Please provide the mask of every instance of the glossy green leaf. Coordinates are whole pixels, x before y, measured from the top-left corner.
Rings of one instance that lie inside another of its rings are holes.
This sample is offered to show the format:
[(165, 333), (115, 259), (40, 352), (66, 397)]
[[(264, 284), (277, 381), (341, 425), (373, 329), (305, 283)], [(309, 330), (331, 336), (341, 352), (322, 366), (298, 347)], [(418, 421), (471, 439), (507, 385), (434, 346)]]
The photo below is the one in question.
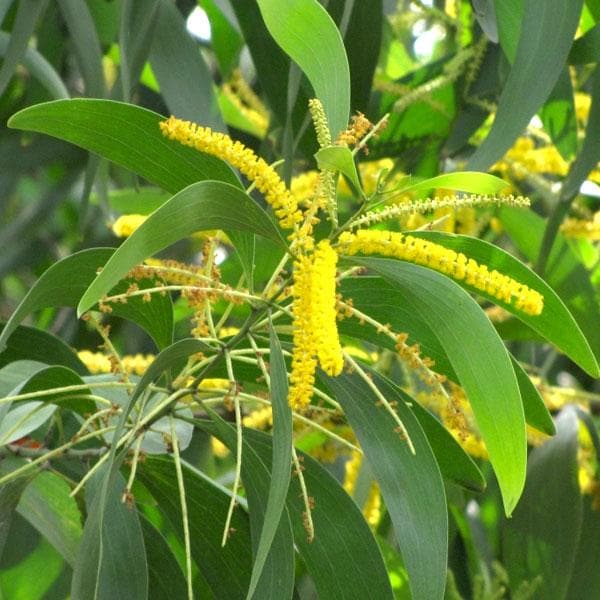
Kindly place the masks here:
[(339, 172), (348, 178), (356, 190), (360, 190), (361, 188), (356, 167), (352, 153), (348, 147), (342, 146), (330, 146), (325, 148), (320, 149), (315, 155), (319, 168)]
[[(186, 490), (192, 557), (209, 585), (216, 598), (241, 599), (245, 598), (250, 578), (251, 568), (251, 554), (250, 531), (247, 516), (239, 509), (234, 512), (232, 523), (235, 533), (230, 536), (226, 545), (222, 547), (221, 542), (229, 501), (227, 495), (197, 475), (188, 467), (183, 465), (184, 486)], [(178, 538), (183, 541), (182, 517), (175, 468), (172, 460), (164, 458), (148, 458), (144, 463), (139, 465), (137, 477), (145, 486), (156, 500), (161, 511), (177, 533)]]
[(9, 121), (9, 127), (43, 133), (71, 142), (137, 173), (152, 183), (174, 193), (199, 180), (214, 179), (238, 185), (239, 181), (232, 171), (223, 161), (167, 139), (160, 133), (159, 124), (165, 117), (146, 109), (129, 104), (105, 100), (83, 99), (57, 101), (31, 106), (13, 115)]
[(213, 90), (212, 76), (199, 50), (197, 43), (187, 30), (185, 21), (175, 4), (162, 1), (159, 6), (158, 20), (160, 24), (156, 29), (152, 41), (150, 60), (153, 70), (160, 87), (161, 93), (171, 113), (179, 118), (196, 122), (215, 130), (224, 131), (225, 127), (220, 116)]
[[(229, 184), (217, 181), (203, 181), (192, 185), (178, 193), (149, 216), (145, 222), (133, 232), (116, 251), (104, 266), (102, 271), (91, 284), (79, 302), (77, 313), (81, 314), (89, 309), (136, 265), (152, 255), (179, 240), (201, 230), (218, 229), (231, 230), (254, 233), (280, 243), (285, 244), (277, 228), (266, 213), (245, 192)], [(170, 223), (169, 227), (165, 229), (165, 223)]]
[(406, 397), (400, 394), (382, 378), (378, 377), (375, 383), (387, 400), (398, 400), (396, 409), (407, 430), (415, 449), (415, 455), (411, 453), (408, 445), (396, 431), (397, 425), (392, 416), (381, 407), (373, 391), (358, 374), (344, 375), (334, 378), (325, 378), (326, 383), (342, 406), (378, 482), (392, 520), (404, 562), (408, 571), (410, 588), (414, 599), (440, 599), (444, 597), (447, 563), (448, 529), (446, 501), (442, 478), (432, 450), (423, 431), (406, 403)]
[[(58, 337), (41, 330), (20, 325), (12, 331), (6, 342), (6, 348), (0, 352), (0, 368), (12, 362), (22, 360), (29, 360), (65, 366), (82, 375), (87, 374), (87, 369), (78, 357), (75, 351)], [(1, 325), (2, 330), (6, 325)]]
[(504, 155), (554, 88), (567, 57), (579, 21), (583, 0), (547, 0), (539, 2), (529, 0), (525, 2), (518, 46), (513, 64), (499, 101), (496, 116), (491, 131), (467, 163), (470, 169), (483, 171)]
[(88, 512), (82, 536), (72, 581), (71, 593), (73, 600), (95, 600), (107, 598), (126, 598), (130, 600), (146, 600), (148, 593), (148, 575), (145, 549), (141, 527), (137, 513), (122, 502), (122, 495), (126, 482), (118, 472), (113, 479), (106, 495), (102, 493), (103, 475), (101, 471), (91, 479), (86, 488), (86, 501)]
[[(28, 46), (21, 60), (23, 64), (29, 72), (48, 92), (54, 99), (65, 99), (69, 98), (69, 93), (62, 80), (59, 75), (49, 62), (38, 52), (33, 48)], [(0, 56), (6, 56), (10, 43), (11, 36), (4, 31), (0, 31)]]
[(580, 532), (582, 516), (582, 505), (577, 478), (578, 420), (574, 409), (566, 407), (556, 420), (557, 433), (555, 437), (533, 450), (530, 456), (526, 485), (522, 500), (514, 512), (513, 517), (504, 524), (502, 538), (502, 556), (514, 590), (523, 581), (530, 581), (537, 576), (541, 576), (541, 583), (537, 593), (539, 598), (565, 598), (574, 563)]
[[(4, 347), (14, 330), (25, 317), (37, 310), (51, 306), (66, 306), (75, 307), (97, 275), (97, 271), (106, 263), (113, 254), (114, 250), (107, 248), (83, 250), (57, 262), (47, 269), (34, 285), (30, 289), (10, 318), (0, 336), (0, 349)], [(164, 347), (171, 343), (173, 327), (172, 307), (170, 297), (154, 294), (151, 302), (146, 303), (141, 296), (132, 297), (124, 304), (117, 302), (111, 304), (113, 314), (135, 322), (150, 334), (159, 348)], [(121, 282), (112, 293), (124, 293), (130, 285), (126, 282)], [(137, 282), (141, 289), (155, 284), (150, 279)]]
[[(570, 311), (586, 338), (594, 354), (596, 361), (600, 361), (600, 330), (597, 326), (600, 318), (600, 310), (588, 273), (578, 260), (561, 234), (558, 234), (547, 261), (545, 278)], [(537, 259), (544, 232), (545, 222), (541, 217), (530, 211), (523, 211), (506, 208), (501, 209), (499, 214), (506, 231), (522, 253), (532, 262)], [(595, 377), (598, 373), (597, 367), (589, 370)]]
[(354, 261), (379, 273), (402, 292), (405, 305), (417, 316), (428, 321), (442, 345), (471, 404), (478, 427), (489, 451), (490, 459), (500, 484), (506, 513), (512, 512), (521, 494), (524, 483), (526, 463), (526, 435), (524, 414), (518, 384), (506, 349), (482, 309), (466, 292), (450, 279), (426, 268), (404, 262), (385, 259), (354, 259)]
[(17, 508), (18, 512), (49, 541), (73, 568), (76, 562), (79, 544), (82, 533), (82, 516), (74, 498), (69, 496), (70, 488), (66, 482), (56, 474), (47, 471), (39, 473), (27, 487), (22, 495)]
[(258, 4), (269, 32), (281, 48), (297, 63), (308, 78), (314, 89), (316, 95), (322, 103), (326, 114), (331, 132), (334, 138), (347, 126), (350, 110), (350, 79), (348, 62), (340, 33), (325, 9), (315, 0), (290, 0), (284, 3), (273, 0), (258, 0)]
[(600, 370), (588, 342), (568, 308), (556, 293), (546, 282), (520, 261), (499, 247), (473, 237), (433, 232), (417, 232), (413, 234), (458, 252), (463, 252), (467, 257), (509, 276), (542, 294), (544, 298), (544, 308), (539, 316), (531, 316), (517, 309), (511, 304), (506, 303), (476, 288), (467, 285), (462, 281), (458, 282), (466, 289), (484, 297), (501, 306), (539, 333), (592, 375), (600, 376)]
[[(273, 445), (272, 466), (270, 476), (270, 481), (260, 537), (255, 553), (252, 575), (247, 597), (251, 598), (255, 592), (280, 522), (284, 517), (284, 508), (291, 477), (292, 443), (292, 415), (287, 399), (288, 393), (287, 370), (280, 343), (276, 334), (271, 325), (270, 336), (270, 381), (271, 401), (273, 412)], [(249, 507), (252, 511), (252, 502)]]
[(29, 41), (38, 20), (44, 12), (48, 4), (48, 0), (24, 0), (19, 2), (14, 22), (2, 65), (0, 67), (0, 95), (2, 95), (11, 79), (17, 66), (22, 60), (26, 53)]

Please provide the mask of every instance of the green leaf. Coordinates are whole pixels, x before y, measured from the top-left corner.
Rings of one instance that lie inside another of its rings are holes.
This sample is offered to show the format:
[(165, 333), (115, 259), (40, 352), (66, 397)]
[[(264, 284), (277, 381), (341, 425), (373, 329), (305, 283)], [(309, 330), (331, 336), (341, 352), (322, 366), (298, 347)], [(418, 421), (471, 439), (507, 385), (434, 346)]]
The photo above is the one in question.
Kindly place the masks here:
[(238, 185), (239, 181), (230, 168), (221, 160), (165, 138), (160, 131), (159, 124), (165, 117), (146, 109), (125, 103), (106, 100), (83, 99), (55, 101), (31, 106), (13, 115), (8, 123), (9, 127), (44, 133), (70, 142), (110, 160), (134, 172), (166, 190), (174, 193), (200, 180), (215, 179)]
[[(5, 349), (0, 352), (0, 368), (12, 362), (22, 360), (29, 360), (66, 366), (82, 376), (88, 372), (85, 366), (78, 357), (74, 350), (59, 338), (47, 332), (30, 327), (19, 326), (10, 333)], [(0, 325), (1, 330), (7, 325)]]
[(11, 79), (17, 66), (23, 59), (26, 53), (29, 41), (32, 35), (38, 20), (44, 12), (48, 4), (47, 0), (23, 0), (18, 6), (7, 49), (4, 55), (4, 60), (0, 68), (0, 95), (2, 95)]
[(229, 184), (217, 181), (202, 181), (188, 187), (177, 194), (150, 215), (147, 219), (115, 252), (80, 300), (78, 307), (79, 315), (88, 310), (122, 278), (132, 268), (150, 256), (179, 240), (197, 231), (212, 229), (234, 230), (254, 233), (280, 243), (285, 244), (278, 230), (266, 213), (242, 190)]
[(150, 63), (160, 86), (161, 93), (171, 113), (179, 118), (196, 122), (218, 131), (224, 131), (225, 127), (220, 116), (213, 90), (212, 76), (195, 41), (187, 30), (185, 21), (175, 4), (162, 1), (159, 7), (158, 20), (160, 24), (156, 29), (152, 41)]
[[(28, 292), (10, 318), (0, 336), (0, 350), (4, 347), (14, 330), (24, 318), (33, 312), (51, 306), (67, 306), (76, 307), (90, 284), (94, 281), (98, 269), (106, 263), (113, 254), (114, 250), (105, 248), (83, 250), (65, 258), (49, 267)], [(170, 297), (153, 294), (151, 302), (146, 303), (141, 296), (132, 297), (124, 304), (117, 302), (111, 304), (113, 314), (135, 322), (150, 334), (159, 348), (164, 347), (171, 343), (173, 327), (172, 305)], [(130, 285), (126, 282), (121, 282), (112, 292), (116, 294), (125, 292)], [(150, 279), (137, 282), (141, 290), (155, 284)]]
[(523, 489), (526, 464), (526, 435), (524, 414), (518, 384), (506, 349), (485, 314), (476, 302), (452, 280), (429, 269), (408, 263), (386, 259), (352, 259), (357, 263), (375, 270), (402, 292), (405, 305), (418, 317), (429, 323), (446, 353), (472, 407), (478, 427), (486, 444), (502, 493), (506, 514), (512, 513)]
[(86, 501), (88, 513), (82, 536), (72, 581), (71, 593), (73, 600), (94, 600), (106, 598), (126, 598), (130, 600), (146, 600), (148, 593), (148, 577), (146, 557), (142, 532), (137, 512), (127, 507), (121, 498), (126, 482), (120, 474), (116, 473), (106, 494), (102, 494), (103, 478), (103, 470), (111, 470), (104, 467), (90, 481), (86, 489)]
[[(542, 313), (537, 316), (529, 315), (479, 289), (467, 285), (462, 281), (457, 282), (463, 287), (503, 307), (556, 346), (589, 373), (595, 376), (600, 375), (600, 369), (589, 345), (574, 317), (557, 294), (546, 282), (520, 261), (499, 247), (473, 237), (433, 232), (415, 232), (414, 235), (441, 245), (457, 252), (462, 252), (468, 257), (516, 280), (541, 293), (544, 297), (544, 307)], [(518, 211), (520, 215), (525, 211)]]
[[(154, 211), (167, 201), (172, 196), (158, 188), (147, 186), (139, 188), (125, 188), (110, 190), (108, 196), (108, 201), (111, 208), (120, 213), (127, 214), (138, 214), (147, 215)], [(92, 196), (92, 201), (98, 199)]]
[(219, 72), (226, 79), (237, 66), (240, 52), (244, 45), (244, 43), (239, 32), (223, 13), (215, 0), (199, 0), (199, 5), (203, 8), (207, 15), (211, 26), (211, 41), (213, 49), (219, 65)]
[(0, 446), (6, 445), (14, 442), (34, 431), (43, 425), (52, 416), (57, 406), (49, 405), (39, 401), (32, 401), (30, 402), (22, 402), (7, 412), (0, 424)]
[[(229, 502), (229, 498), (221, 491), (199, 476), (187, 466), (183, 464), (183, 476), (187, 499), (192, 557), (209, 585), (216, 598), (243, 599), (249, 584), (251, 568), (251, 554), (250, 531), (247, 516), (240, 510), (235, 511), (231, 525), (235, 530), (224, 547), (220, 545)], [(162, 513), (169, 521), (179, 537), (183, 542), (182, 518), (175, 469), (171, 459), (151, 457), (138, 466), (138, 478), (155, 498)]]
[(576, 153), (578, 148), (577, 131), (577, 125), (572, 84), (569, 70), (566, 66), (562, 71), (552, 92), (540, 111), (540, 115), (545, 129), (550, 136), (552, 141), (565, 160), (570, 160)]
[(496, 13), (500, 45), (510, 63), (513, 64), (517, 50), (522, 24), (525, 0), (501, 0), (494, 3)]
[(69, 495), (70, 488), (61, 477), (48, 471), (39, 473), (27, 487), (21, 497), (17, 509), (20, 514), (47, 539), (71, 566), (75, 566), (79, 544), (82, 533), (82, 516), (79, 511), (76, 501)]
[(291, 477), (292, 443), (292, 414), (287, 400), (288, 396), (288, 387), (286, 366), (279, 340), (271, 324), (270, 329), (270, 381), (271, 401), (273, 413), (273, 442), (272, 469), (270, 475), (270, 482), (259, 541), (255, 553), (252, 575), (247, 598), (251, 598), (256, 590), (280, 522), (284, 517), (284, 508)]
[[(33, 78), (37, 79), (40, 83), (54, 99), (65, 99), (69, 98), (69, 93), (60, 76), (53, 67), (38, 51), (28, 46), (22, 59), (23, 64)], [(11, 36), (4, 31), (0, 31), (0, 56), (5, 57), (10, 46)]]
[(73, 43), (74, 51), (85, 85), (86, 95), (92, 97), (101, 97), (105, 95), (104, 73), (100, 43), (93, 18), (86, 3), (79, 0), (58, 0), (58, 5), (69, 31)]
[(569, 63), (575, 65), (594, 63), (600, 59), (600, 23), (598, 23), (592, 28), (574, 42), (569, 55)]
[[(498, 108), (492, 128), (485, 140), (469, 160), (468, 165), (470, 169), (483, 171), (504, 155), (554, 88), (565, 63), (579, 21), (583, 0), (549, 0), (538, 2), (529, 0), (525, 2), (518, 46), (513, 64), (498, 103)], [(499, 18), (501, 37), (504, 30)]]
[(376, 377), (374, 382), (388, 400), (397, 400), (397, 413), (405, 426), (415, 448), (415, 455), (412, 454), (406, 441), (396, 432), (397, 424), (388, 412), (380, 406), (377, 398), (367, 383), (356, 373), (351, 375), (345, 374), (335, 378), (323, 378), (342, 406), (376, 477), (392, 520), (404, 562), (408, 571), (410, 588), (414, 599), (440, 599), (444, 597), (447, 565), (448, 529), (446, 501), (443, 483), (437, 463), (424, 433), (406, 403), (407, 397), (400, 394), (381, 377)]
[(356, 167), (352, 153), (348, 147), (340, 146), (330, 146), (319, 150), (315, 155), (319, 168), (339, 172), (346, 176), (350, 181), (356, 190), (360, 190), (361, 188)]
[(425, 434), (437, 461), (441, 473), (443, 477), (471, 491), (480, 492), (485, 491), (486, 483), (484, 477), (475, 463), (448, 431), (432, 414), (398, 388), (388, 381), (388, 385), (393, 388), (397, 396), (403, 397), (405, 402), (410, 402), (411, 409)]
[(541, 576), (541, 585), (538, 589), (537, 598), (565, 598), (574, 563), (580, 532), (582, 516), (582, 504), (577, 480), (578, 420), (574, 409), (566, 407), (556, 420), (557, 435), (531, 452), (526, 484), (522, 500), (514, 512), (513, 518), (505, 522), (502, 534), (502, 550), (503, 562), (507, 569), (513, 590), (523, 581), (530, 581), (537, 576)]
[(315, 0), (290, 0), (284, 3), (274, 0), (258, 0), (258, 4), (268, 30), (277, 43), (299, 66), (308, 78), (314, 89), (317, 98), (322, 102), (333, 138), (337, 137), (338, 133), (347, 127), (350, 109), (350, 78), (348, 62), (341, 36), (333, 21), (324, 8)]
[[(600, 331), (597, 326), (600, 318), (600, 311), (588, 273), (578, 260), (561, 234), (558, 234), (548, 259), (545, 275), (546, 280), (570, 311), (587, 340), (598, 363), (600, 357)], [(546, 221), (531, 211), (523, 211), (503, 207), (498, 214), (508, 234), (528, 260), (533, 262), (537, 259), (543, 236)], [(598, 368), (587, 358), (585, 367), (594, 376), (598, 376)]]

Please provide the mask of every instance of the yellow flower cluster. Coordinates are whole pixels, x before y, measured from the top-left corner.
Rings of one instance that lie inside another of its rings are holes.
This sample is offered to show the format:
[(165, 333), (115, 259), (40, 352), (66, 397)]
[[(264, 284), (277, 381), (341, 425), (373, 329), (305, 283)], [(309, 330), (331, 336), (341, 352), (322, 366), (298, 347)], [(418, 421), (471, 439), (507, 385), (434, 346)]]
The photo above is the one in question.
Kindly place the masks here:
[(370, 254), (378, 254), (403, 260), (431, 268), (488, 294), (501, 301), (509, 304), (514, 302), (516, 308), (528, 314), (539, 315), (543, 309), (543, 296), (537, 292), (509, 277), (478, 263), (462, 254), (426, 240), (396, 232), (377, 230), (360, 230), (355, 233), (344, 232), (340, 237), (338, 251), (352, 255), (359, 253)]
[(340, 375), (343, 365), (343, 356), (336, 325), (336, 308), (335, 279), (337, 255), (327, 240), (322, 240), (317, 246), (313, 257), (300, 255), (294, 264), (293, 301), (292, 305), (294, 346), (290, 379), (289, 403), (292, 408), (302, 408), (310, 403), (318, 357), (320, 365), (326, 373), (332, 376)]
[(265, 406), (265, 407), (251, 412), (242, 418), (243, 426), (255, 429), (264, 430), (273, 426), (273, 414), (271, 406)]
[(343, 144), (348, 146), (357, 144), (369, 131), (373, 125), (363, 113), (359, 112), (357, 115), (353, 115), (350, 126), (345, 130), (340, 133), (336, 141), (336, 144)]
[(300, 174), (292, 178), (290, 188), (298, 204), (305, 204), (311, 200), (316, 194), (319, 181), (319, 172), (315, 170), (311, 170)]
[(571, 218), (566, 219), (561, 226), (560, 230), (565, 237), (574, 238), (581, 238), (593, 241), (600, 241), (600, 211), (597, 211), (590, 220), (586, 220)]
[(268, 116), (245, 104), (242, 99), (231, 85), (227, 83), (222, 86), (223, 93), (231, 103), (239, 112), (242, 116), (254, 126), (261, 137), (264, 137), (267, 133), (269, 122)]
[(111, 228), (113, 232), (117, 237), (124, 238), (129, 237), (140, 225), (146, 221), (147, 217), (146, 215), (134, 214), (120, 216), (113, 224)]
[(283, 228), (292, 229), (302, 220), (302, 213), (298, 208), (297, 201), (287, 188), (275, 170), (251, 150), (238, 141), (233, 141), (228, 135), (212, 131), (210, 128), (203, 127), (189, 121), (183, 121), (172, 116), (159, 124), (162, 132), (165, 137), (222, 159), (236, 168), (254, 183), (274, 210)]
[(591, 105), (591, 97), (589, 94), (582, 92), (576, 92), (574, 95), (575, 104), (575, 108), (577, 121), (583, 124), (587, 123), (588, 118)]
[[(109, 357), (105, 354), (84, 350), (78, 352), (78, 357), (92, 374), (102, 374), (112, 372), (112, 365)], [(142, 375), (153, 361), (155, 357), (152, 355), (135, 354), (137, 355), (124, 355), (121, 360), (125, 371), (129, 374)]]

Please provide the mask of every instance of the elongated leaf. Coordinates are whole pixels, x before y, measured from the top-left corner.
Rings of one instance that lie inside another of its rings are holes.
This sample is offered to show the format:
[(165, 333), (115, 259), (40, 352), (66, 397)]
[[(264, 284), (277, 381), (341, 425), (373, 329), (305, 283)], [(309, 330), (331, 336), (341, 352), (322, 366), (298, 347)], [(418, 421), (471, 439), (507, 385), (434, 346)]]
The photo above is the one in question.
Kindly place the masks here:
[[(123, 188), (109, 191), (108, 201), (112, 209), (124, 214), (137, 214), (148, 215), (162, 205), (170, 198), (170, 194), (154, 187), (147, 186), (138, 189), (130, 188)], [(96, 198), (92, 195), (92, 203)]]
[(283, 517), (285, 502), (287, 496), (291, 474), (292, 442), (292, 414), (287, 400), (288, 394), (287, 371), (280, 343), (276, 334), (271, 325), (270, 336), (270, 385), (273, 414), (273, 446), (272, 467), (267, 499), (259, 541), (256, 549), (252, 575), (247, 597), (251, 598), (256, 590), (275, 535)]
[(29, 434), (37, 429), (50, 419), (56, 409), (56, 406), (46, 405), (42, 402), (38, 401), (30, 401), (21, 403), (9, 410), (0, 423), (0, 446), (10, 444)]
[(426, 437), (414, 416), (406, 404), (406, 398), (381, 378), (377, 378), (375, 383), (387, 399), (398, 401), (397, 410), (415, 448), (415, 455), (411, 454), (408, 444), (396, 432), (397, 425), (391, 415), (380, 406), (377, 398), (367, 383), (358, 374), (345, 375), (325, 379), (328, 386), (335, 394), (356, 434), (379, 484), (394, 526), (397, 538), (408, 573), (413, 599), (440, 599), (444, 597), (447, 565), (448, 527), (445, 493), (439, 469)]
[(593, 63), (600, 60), (600, 22), (574, 42), (569, 55), (569, 63), (575, 65)]
[(57, 0), (74, 44), (74, 49), (85, 85), (86, 96), (95, 97), (103, 97), (105, 92), (104, 75), (100, 43), (93, 19), (87, 4), (78, 0)]
[(107, 495), (101, 494), (103, 475), (100, 473), (90, 481), (86, 489), (86, 502), (88, 509), (88, 515), (84, 528), (73, 576), (71, 591), (73, 600), (95, 600), (103, 598), (126, 598), (132, 600), (146, 600), (148, 593), (148, 577), (146, 557), (142, 532), (137, 512), (122, 502), (121, 498), (126, 482), (118, 472), (113, 480)]
[[(554, 88), (567, 57), (577, 26), (584, 0), (572, 0), (568, 2), (561, 0), (547, 0), (543, 2), (527, 0), (525, 4), (518, 45), (513, 65), (499, 101), (495, 120), (488, 136), (469, 161), (468, 168), (475, 170), (485, 170), (506, 152)], [(503, 27), (500, 23), (500, 31), (502, 36)]]
[(71, 142), (133, 171), (170, 192), (176, 192), (199, 180), (214, 179), (239, 185), (238, 179), (223, 161), (164, 138), (158, 126), (163, 117), (149, 110), (128, 104), (106, 100), (74, 99), (56, 101), (32, 106), (13, 115), (9, 121), (9, 127), (44, 133)]
[(161, 93), (170, 111), (179, 118), (194, 121), (215, 130), (224, 131), (225, 127), (221, 118), (213, 92), (213, 84), (211, 74), (203, 59), (198, 46), (187, 30), (185, 22), (176, 5), (169, 1), (160, 2), (158, 18), (161, 25), (156, 30), (152, 40), (152, 47), (150, 55), (150, 62), (161, 89)]
[[(193, 558), (216, 598), (241, 599), (245, 598), (250, 578), (251, 566), (251, 554), (250, 531), (247, 516), (240, 510), (235, 511), (231, 525), (235, 530), (224, 547), (220, 545), (229, 502), (229, 498), (221, 491), (197, 475), (189, 468), (183, 465), (184, 486), (186, 491), (191, 546)], [(183, 541), (182, 518), (175, 469), (172, 460), (164, 458), (148, 458), (144, 463), (139, 465), (137, 476), (156, 500), (162, 512), (177, 533), (179, 539)]]
[(105, 294), (133, 267), (152, 255), (179, 240), (197, 231), (211, 229), (220, 229), (250, 232), (284, 244), (283, 238), (276, 227), (264, 211), (244, 192), (232, 185), (216, 181), (203, 181), (192, 185), (178, 193), (149, 216), (147, 220), (122, 244), (108, 261), (101, 272), (92, 283), (79, 302), (77, 313), (81, 314), (87, 310)]
[(62, 478), (50, 472), (40, 472), (26, 488), (19, 502), (17, 509), (20, 514), (47, 539), (71, 566), (75, 566), (79, 544), (82, 533), (82, 516), (75, 500), (69, 496), (70, 488)]
[(338, 171), (347, 177), (357, 191), (361, 189), (357, 171), (351, 151), (347, 147), (339, 146), (332, 146), (320, 149), (315, 155), (320, 168), (324, 168), (334, 171)]
[[(600, 330), (597, 326), (600, 316), (600, 310), (588, 273), (575, 256), (562, 235), (558, 233), (547, 262), (545, 278), (566, 305), (583, 332), (594, 354), (596, 361), (600, 360)], [(539, 216), (530, 211), (524, 212), (503, 207), (499, 214), (506, 231), (524, 255), (531, 261), (537, 260), (544, 233), (545, 221)], [(589, 371), (596, 376), (598, 372), (596, 368)]]
[(500, 44), (509, 62), (513, 65), (515, 58), (521, 30), (525, 0), (503, 0), (494, 3), (497, 20), (499, 39)]
[(348, 62), (340, 33), (325, 9), (315, 0), (290, 0), (284, 3), (273, 0), (258, 0), (258, 4), (269, 32), (281, 48), (297, 63), (308, 78), (324, 107), (332, 134), (334, 138), (347, 126), (350, 109), (350, 79)]
[(0, 352), (0, 368), (15, 361), (28, 360), (43, 362), (47, 364), (54, 364), (66, 366), (82, 376), (88, 372), (85, 366), (78, 357), (74, 350), (59, 338), (41, 330), (30, 327), (18, 326), (11, 334), (6, 343), (6, 348)]
[[(49, 62), (38, 52), (33, 48), (27, 47), (24, 55), (21, 60), (23, 65), (27, 68), (29, 72), (48, 92), (54, 99), (64, 99), (69, 98), (69, 93), (63, 82), (59, 75)], [(6, 56), (9, 47), (11, 36), (4, 31), (0, 31), (0, 56)]]
[[(30, 289), (5, 326), (0, 337), (0, 350), (4, 347), (12, 333), (22, 320), (33, 312), (51, 306), (67, 306), (76, 307), (89, 286), (93, 282), (99, 268), (105, 264), (113, 254), (114, 249), (98, 248), (80, 251), (52, 265)], [(126, 304), (112, 303), (112, 314), (128, 319), (138, 324), (152, 336), (159, 348), (164, 347), (171, 343), (173, 326), (172, 307), (170, 297), (163, 297), (159, 294), (154, 294), (151, 302), (146, 303), (141, 296), (129, 298)], [(130, 284), (123, 282), (112, 291), (115, 293), (124, 293)], [(138, 282), (140, 289), (154, 285), (154, 281), (145, 280)]]
[(502, 249), (487, 242), (472, 237), (434, 232), (416, 232), (415, 235), (439, 244), (474, 259), (478, 262), (509, 276), (544, 295), (544, 307), (542, 313), (537, 316), (527, 315), (510, 304), (505, 303), (482, 291), (459, 282), (463, 287), (482, 296), (503, 307), (555, 345), (589, 373), (595, 376), (600, 375), (600, 370), (589, 344), (572, 314), (557, 294), (546, 282), (520, 261)]
[(582, 506), (577, 479), (578, 420), (574, 409), (566, 408), (557, 419), (557, 433), (555, 437), (532, 451), (527, 474), (527, 483), (521, 502), (513, 514), (513, 518), (504, 524), (502, 539), (503, 563), (508, 571), (513, 590), (523, 581), (530, 581), (537, 576), (541, 576), (541, 585), (538, 589), (538, 598), (564, 598), (569, 584), (580, 533), (582, 514)]
[(429, 322), (443, 346), (473, 409), (477, 424), (485, 442), (501, 488), (506, 513), (510, 514), (518, 501), (524, 485), (526, 462), (526, 435), (523, 408), (516, 378), (505, 347), (482, 310), (468, 294), (454, 282), (431, 270), (404, 262), (384, 259), (353, 259), (358, 263), (374, 270), (383, 276), (403, 294), (403, 301), (414, 314)]
[(4, 92), (17, 66), (23, 58), (26, 52), (29, 41), (38, 20), (45, 10), (47, 5), (47, 0), (24, 0), (19, 3), (9, 42), (0, 71), (0, 96)]

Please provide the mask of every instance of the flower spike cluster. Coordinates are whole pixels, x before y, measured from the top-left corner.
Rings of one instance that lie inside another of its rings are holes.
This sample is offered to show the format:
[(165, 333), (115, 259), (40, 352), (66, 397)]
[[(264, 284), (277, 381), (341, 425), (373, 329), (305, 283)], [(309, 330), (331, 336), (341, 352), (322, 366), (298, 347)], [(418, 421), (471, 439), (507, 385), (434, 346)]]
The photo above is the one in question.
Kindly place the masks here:
[(320, 365), (327, 374), (335, 377), (341, 373), (343, 366), (343, 356), (336, 325), (336, 310), (335, 275), (337, 260), (337, 255), (327, 240), (322, 240), (317, 246), (313, 256), (299, 255), (294, 264), (293, 299), (292, 309), (293, 321), (293, 339), (294, 345), (290, 378), (289, 405), (295, 409), (305, 407), (310, 403), (318, 359)]
[(220, 158), (236, 168), (255, 184), (257, 189), (261, 192), (274, 211), (283, 229), (293, 229), (302, 219), (302, 214), (298, 207), (297, 201), (287, 188), (275, 170), (251, 150), (238, 141), (234, 141), (226, 134), (214, 132), (209, 128), (200, 126), (189, 121), (183, 121), (172, 116), (159, 124), (160, 128), (165, 137), (213, 156)]
[(340, 237), (338, 251), (351, 255), (359, 253), (368, 254), (378, 254), (396, 258), (431, 268), (484, 292), (508, 304), (514, 303), (517, 309), (531, 315), (539, 315), (543, 309), (543, 296), (537, 292), (509, 277), (478, 263), (462, 254), (426, 240), (396, 232), (376, 230), (360, 230), (355, 233), (344, 232)]

